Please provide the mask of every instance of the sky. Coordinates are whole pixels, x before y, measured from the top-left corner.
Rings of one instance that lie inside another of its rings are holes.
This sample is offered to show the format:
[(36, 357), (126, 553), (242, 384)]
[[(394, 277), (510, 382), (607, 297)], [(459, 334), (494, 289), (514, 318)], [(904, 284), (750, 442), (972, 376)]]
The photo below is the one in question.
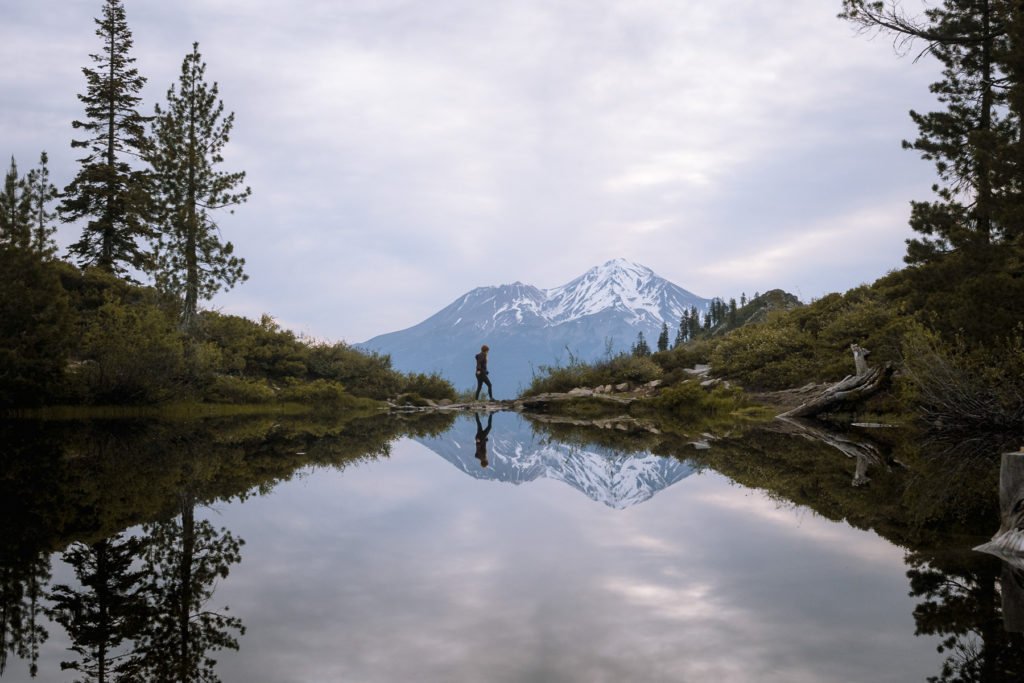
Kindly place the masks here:
[[(899, 143), (916, 135), (907, 111), (936, 108), (927, 86), (940, 74), (936, 63), (896, 54), (890, 38), (861, 36), (837, 16), (840, 0), (500, 0), (124, 0), (138, 70), (147, 78), (141, 114), (163, 102), (195, 40), (235, 125), (221, 169), (246, 172), (253, 196), (233, 213), (216, 216), (222, 234), (245, 260), (248, 281), (206, 303), (206, 307), (255, 319), (268, 312), (285, 327), (313, 339), (354, 343), (416, 324), (475, 287), (517, 282), (554, 288), (615, 257), (628, 258), (702, 297), (737, 297), (780, 287), (806, 301), (868, 283), (903, 264), (910, 201), (930, 198), (934, 168)], [(53, 180), (62, 189), (78, 171), (70, 121), (83, 118), (84, 68), (101, 48), (93, 20), (101, 14), (102, 0), (10, 0), (0, 5), (0, 159), (13, 155), (24, 173), (47, 151)], [(80, 236), (82, 224), (64, 224), (56, 235), (62, 252)]]

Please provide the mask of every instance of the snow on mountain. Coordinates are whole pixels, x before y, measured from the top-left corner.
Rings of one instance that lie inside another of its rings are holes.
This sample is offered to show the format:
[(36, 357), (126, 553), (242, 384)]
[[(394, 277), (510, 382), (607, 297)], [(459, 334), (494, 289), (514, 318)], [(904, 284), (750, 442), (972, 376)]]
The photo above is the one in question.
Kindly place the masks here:
[(547, 291), (547, 299), (542, 311), (545, 318), (552, 324), (567, 322), (610, 309), (628, 314), (627, 321), (632, 324), (648, 321), (677, 325), (684, 308), (690, 308), (682, 302), (691, 302), (698, 297), (656, 275), (650, 268), (619, 258), (593, 268), (567, 284)]
[(562, 286), (546, 290), (518, 282), (512, 284), (475, 288), (417, 325), (404, 330), (381, 335), (358, 346), (390, 355), (397, 370), (420, 372), (439, 372), (461, 389), (474, 384), (473, 357), (484, 342), (491, 347), (491, 379), (500, 395), (509, 397), (528, 384), (532, 373), (541, 366), (566, 362), (568, 352), (583, 360), (593, 360), (605, 352), (609, 343), (614, 352), (629, 349), (641, 331), (653, 348), (663, 323), (667, 324), (673, 337), (683, 311), (695, 307), (704, 314), (710, 302), (658, 276), (647, 267), (619, 258), (598, 266)]
[(582, 448), (556, 443), (542, 442), (533, 435), (528, 423), (516, 416), (498, 415), (488, 439), (488, 465), (485, 469), (475, 457), (476, 423), (471, 419), (459, 420), (450, 431), (440, 437), (416, 439), (431, 450), (474, 478), (500, 481), (517, 485), (544, 478), (560, 481), (578, 490), (591, 499), (615, 509), (624, 509), (648, 500), (660, 491), (680, 481), (696, 471), (694, 467), (678, 460), (646, 452), (626, 454), (599, 447)]

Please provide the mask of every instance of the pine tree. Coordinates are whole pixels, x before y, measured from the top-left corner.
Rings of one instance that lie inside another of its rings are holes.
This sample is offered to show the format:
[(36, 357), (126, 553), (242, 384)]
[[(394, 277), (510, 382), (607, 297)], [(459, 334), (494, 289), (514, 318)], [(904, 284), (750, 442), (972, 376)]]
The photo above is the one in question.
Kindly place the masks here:
[(894, 34), (898, 46), (908, 50), (916, 39), (926, 44), (919, 56), (929, 53), (943, 64), (942, 79), (929, 88), (946, 109), (925, 114), (909, 112), (920, 133), (916, 140), (903, 142), (904, 148), (917, 150), (925, 160), (934, 161), (939, 181), (933, 187), (937, 201), (913, 201), (910, 226), (923, 236), (908, 241), (907, 263), (928, 263), (951, 251), (983, 248), (1002, 236), (993, 204), (1000, 191), (993, 170), (993, 157), (997, 149), (1018, 138), (1018, 120), (1005, 114), (1005, 74), (1000, 70), (997, 55), (1006, 50), (1006, 8), (1013, 5), (999, 0), (944, 0), (917, 17), (908, 16), (897, 3), (867, 2), (863, 0), (844, 0), (842, 17), (854, 22), (866, 31)]
[(669, 344), (669, 333), (667, 323), (663, 322), (661, 331), (657, 341), (657, 347), (659, 352), (667, 351)]
[(218, 85), (208, 86), (204, 79), (206, 66), (194, 42), (192, 51), (183, 61), (177, 91), (173, 84), (167, 92), (167, 109), (156, 106), (150, 160), (152, 165), (160, 225), (156, 251), (156, 279), (161, 288), (180, 294), (183, 299), (182, 325), (186, 329), (193, 327), (199, 299), (209, 299), (222, 287), (227, 289), (248, 278), (243, 273), (244, 259), (234, 256), (231, 242), (222, 243), (217, 227), (208, 212), (246, 202), (251, 188), (238, 189), (245, 177), (245, 172), (229, 173), (217, 170), (234, 121), (234, 113), (224, 116), (224, 103), (218, 100)]
[(638, 335), (636, 343), (632, 346), (631, 350), (632, 356), (640, 358), (649, 357), (651, 354), (651, 349), (646, 341), (642, 331), (637, 334)]
[(69, 247), (81, 266), (96, 266), (109, 272), (127, 274), (127, 267), (145, 269), (150, 261), (139, 241), (152, 236), (147, 224), (149, 213), (148, 172), (131, 167), (130, 158), (141, 157), (144, 151), (146, 119), (136, 111), (145, 80), (132, 65), (135, 60), (130, 54), (132, 41), (121, 0), (106, 0), (96, 33), (103, 41), (102, 52), (90, 55), (97, 68), (83, 68), (87, 83), (87, 93), (78, 97), (85, 104), (86, 121), (73, 121), (73, 127), (85, 131), (87, 139), (72, 141), (72, 148), (85, 148), (88, 154), (79, 160), (80, 171), (64, 191), (64, 198), (59, 208), (61, 219), (66, 222), (89, 218), (79, 241)]
[(691, 306), (690, 315), (687, 322), (689, 330), (688, 339), (694, 339), (698, 335), (701, 329), (701, 323), (699, 311), (695, 306)]
[(57, 248), (53, 238), (56, 228), (52, 221), (56, 215), (47, 208), (59, 197), (57, 189), (49, 180), (48, 157), (44, 150), (40, 156), (39, 166), (28, 173), (25, 190), (31, 214), (31, 232), (30, 243), (32, 250), (44, 258), (50, 258), (55, 254)]
[(688, 332), (688, 326), (687, 322), (688, 316), (688, 311), (684, 310), (681, 317), (674, 343), (673, 348), (678, 347), (684, 344), (687, 338)]
[(29, 246), (31, 234), (30, 217), (30, 206), (26, 191), (26, 182), (19, 174), (16, 161), (12, 155), (9, 170), (5, 176), (3, 188), (0, 194), (0, 243), (25, 249)]

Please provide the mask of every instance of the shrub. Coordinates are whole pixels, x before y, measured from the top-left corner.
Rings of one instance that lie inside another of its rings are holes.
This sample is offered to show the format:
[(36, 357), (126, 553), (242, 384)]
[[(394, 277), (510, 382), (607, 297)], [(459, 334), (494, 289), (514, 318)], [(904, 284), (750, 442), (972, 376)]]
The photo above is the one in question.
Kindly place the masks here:
[(541, 375), (535, 374), (524, 395), (534, 395), (542, 393), (563, 393), (577, 387), (593, 387), (624, 382), (645, 383), (662, 376), (662, 368), (649, 357), (637, 357), (627, 353), (621, 353), (615, 356), (589, 364), (572, 357), (567, 366), (540, 366)]
[(252, 379), (225, 375), (221, 375), (214, 378), (210, 385), (205, 390), (204, 398), (209, 401), (220, 403), (253, 404), (269, 402), (275, 400), (275, 393), (265, 379)]
[(402, 391), (416, 394), (422, 397), (437, 400), (446, 399), (455, 400), (457, 395), (452, 384), (436, 373), (427, 374), (419, 373), (409, 373), (406, 378)]
[(105, 303), (86, 318), (80, 341), (80, 352), (84, 359), (94, 361), (83, 365), (76, 377), (86, 395), (96, 402), (115, 403), (151, 403), (181, 395), (186, 385), (183, 339), (176, 329), (176, 321), (156, 307), (125, 304), (107, 292)]
[(289, 384), (281, 390), (278, 399), (282, 401), (303, 403), (326, 407), (336, 407), (354, 402), (354, 397), (346, 391), (341, 384), (322, 379), (318, 379), (311, 382), (305, 383), (294, 382)]

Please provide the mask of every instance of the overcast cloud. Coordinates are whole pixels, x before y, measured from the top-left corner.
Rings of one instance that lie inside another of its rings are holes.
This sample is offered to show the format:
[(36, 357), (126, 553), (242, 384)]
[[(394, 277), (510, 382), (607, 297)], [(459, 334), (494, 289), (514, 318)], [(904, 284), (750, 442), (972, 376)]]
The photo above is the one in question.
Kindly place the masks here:
[[(927, 86), (938, 74), (936, 64), (897, 58), (886, 39), (867, 40), (835, 17), (841, 3), (806, 0), (769, 3), (758, 0), (319, 0), (124, 0), (138, 68), (148, 79), (143, 114), (161, 101), (195, 40), (236, 124), (223, 169), (247, 171), (253, 198), (219, 223), (246, 261), (251, 280), (208, 305), (254, 318), (267, 311), (292, 330), (316, 337), (354, 342), (415, 324), (473, 287), (521, 281), (544, 288), (556, 286), (616, 256), (632, 259), (701, 296), (733, 296), (780, 287), (807, 300), (873, 280), (901, 264), (910, 199), (927, 198), (933, 169), (899, 144), (915, 133), (906, 111), (933, 107)], [(86, 88), (81, 69), (101, 47), (94, 31), (102, 0), (33, 0), (0, 5), (0, 154), (13, 154), (24, 172), (47, 150), (55, 183), (63, 187), (76, 173), (70, 121), (84, 115), (76, 96)], [(77, 239), (81, 226), (62, 226), (58, 236), (62, 248)]]

